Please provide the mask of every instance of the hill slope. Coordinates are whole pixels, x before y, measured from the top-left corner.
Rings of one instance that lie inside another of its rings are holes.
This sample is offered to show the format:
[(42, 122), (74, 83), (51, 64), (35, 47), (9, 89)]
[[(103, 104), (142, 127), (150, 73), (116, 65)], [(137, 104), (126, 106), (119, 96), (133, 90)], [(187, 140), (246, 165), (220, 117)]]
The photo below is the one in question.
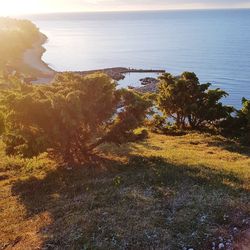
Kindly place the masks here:
[(81, 168), (73, 169), (60, 168), (55, 161), (49, 159), (45, 154), (36, 159), (26, 160), (6, 157), (2, 150), (1, 155), (0, 184), (1, 188), (0, 215), (0, 249), (34, 249), (41, 247), (48, 249), (180, 249), (191, 247), (199, 249), (218, 249), (219, 244), (223, 244), (226, 249), (240, 249), (238, 243), (247, 246), (250, 224), (249, 187), (250, 165), (249, 148), (244, 148), (232, 142), (219, 137), (197, 134), (192, 134), (178, 137), (150, 134), (150, 138), (143, 142), (127, 144), (120, 147), (112, 145), (104, 145), (99, 151), (93, 162)]

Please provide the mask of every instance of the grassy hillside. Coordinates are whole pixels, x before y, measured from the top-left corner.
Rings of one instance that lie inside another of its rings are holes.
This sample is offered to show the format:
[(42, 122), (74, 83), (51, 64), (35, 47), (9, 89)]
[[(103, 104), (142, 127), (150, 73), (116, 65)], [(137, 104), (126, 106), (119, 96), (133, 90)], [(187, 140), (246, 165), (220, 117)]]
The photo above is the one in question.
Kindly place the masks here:
[(92, 163), (77, 169), (66, 169), (59, 166), (46, 155), (42, 155), (38, 158), (29, 160), (5, 157), (2, 144), (1, 156), (0, 181), (1, 188), (0, 215), (0, 249), (35, 249), (39, 247), (47, 249), (183, 249), (190, 247), (197, 249), (218, 249), (219, 245), (225, 249), (241, 249), (245, 245), (245, 250), (250, 242), (249, 236), (250, 210), (249, 201), (250, 149), (241, 147), (235, 143), (219, 137), (197, 134), (192, 134), (176, 137), (150, 134), (150, 138), (143, 142), (128, 144), (118, 147), (111, 145), (105, 145), (100, 148)]

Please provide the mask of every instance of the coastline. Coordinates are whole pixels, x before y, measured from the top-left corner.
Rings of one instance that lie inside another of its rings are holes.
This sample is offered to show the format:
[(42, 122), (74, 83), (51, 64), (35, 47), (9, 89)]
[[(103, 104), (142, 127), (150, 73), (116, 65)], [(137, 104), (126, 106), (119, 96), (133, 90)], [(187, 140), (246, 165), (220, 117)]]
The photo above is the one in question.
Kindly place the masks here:
[[(167, 71), (163, 70), (155, 69), (157, 70), (151, 69), (139, 69), (120, 67), (115, 67), (111, 68), (99, 69), (94, 70), (82, 71), (66, 71), (68, 72), (82, 75), (83, 76), (93, 73), (100, 72), (107, 74), (109, 77), (118, 82), (126, 77), (126, 74), (131, 73), (164, 73)], [(133, 89), (137, 91), (138, 92), (145, 93), (149, 92), (154, 94), (157, 90), (158, 83), (157, 79), (153, 78), (149, 78), (145, 77), (147, 78), (141, 78), (148, 81), (144, 84), (140, 84), (142, 85), (137, 87), (132, 87), (129, 85), (126, 87), (129, 89)]]
[[(51, 83), (57, 73), (63, 73), (68, 72), (82, 75), (84, 76), (89, 74), (98, 72), (102, 72), (106, 74), (114, 80), (118, 81), (125, 78), (125, 74), (130, 73), (164, 73), (166, 70), (142, 69), (138, 69), (122, 67), (115, 67), (102, 69), (98, 69), (83, 71), (68, 71), (58, 72), (49, 67), (49, 65), (45, 63), (42, 59), (42, 57), (46, 50), (43, 45), (48, 39), (46, 35), (40, 32), (40, 37), (38, 41), (33, 44), (32, 48), (27, 49), (23, 54), (22, 61), (24, 65), (28, 66), (29, 70), (32, 71), (32, 76), (30, 82), (37, 84), (46, 84)], [(135, 88), (138, 92), (155, 92), (156, 86), (155, 84), (150, 84)]]
[(22, 60), (24, 65), (28, 66), (29, 68), (32, 72), (32, 77), (36, 78), (34, 81), (32, 80), (33, 83), (48, 83), (52, 81), (56, 73), (53, 69), (48, 66), (42, 59), (43, 54), (46, 50), (43, 46), (44, 42), (45, 44), (47, 40), (47, 36), (42, 33), (40, 33), (40, 37), (39, 37), (38, 41), (33, 44), (32, 48), (27, 49), (23, 54)]
[[(124, 79), (127, 73), (164, 73), (166, 70), (152, 69), (140, 69), (121, 67), (116, 67), (101, 69), (96, 69), (84, 71), (68, 71), (58, 72), (49, 67), (50, 66), (41, 59), (46, 50), (43, 46), (47, 41), (48, 39), (46, 35), (40, 32), (40, 36), (38, 40), (34, 43), (32, 47), (26, 50), (23, 54), (22, 60), (22, 64), (26, 66), (26, 71), (32, 76), (26, 80), (35, 84), (47, 84), (53, 81), (54, 78), (57, 73), (63, 73), (68, 72), (82, 75), (84, 76), (92, 73), (101, 72), (106, 74), (114, 80), (118, 81)], [(156, 92), (156, 84), (150, 83), (140, 87), (135, 87), (136, 91), (143, 92)]]

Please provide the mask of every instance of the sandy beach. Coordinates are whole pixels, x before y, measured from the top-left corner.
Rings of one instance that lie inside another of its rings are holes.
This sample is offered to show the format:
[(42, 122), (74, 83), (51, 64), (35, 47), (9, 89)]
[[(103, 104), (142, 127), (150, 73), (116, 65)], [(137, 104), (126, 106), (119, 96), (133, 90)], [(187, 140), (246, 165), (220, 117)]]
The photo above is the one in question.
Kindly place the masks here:
[(43, 45), (47, 40), (47, 37), (43, 34), (41, 33), (40, 39), (35, 43), (34, 42), (33, 47), (26, 50), (23, 55), (23, 63), (27, 65), (32, 69), (33, 69), (39, 73), (36, 74), (37, 80), (31, 82), (38, 83), (48, 83), (52, 81), (56, 73), (53, 69), (51, 69), (44, 61), (43, 63), (42, 56), (45, 51), (46, 51)]

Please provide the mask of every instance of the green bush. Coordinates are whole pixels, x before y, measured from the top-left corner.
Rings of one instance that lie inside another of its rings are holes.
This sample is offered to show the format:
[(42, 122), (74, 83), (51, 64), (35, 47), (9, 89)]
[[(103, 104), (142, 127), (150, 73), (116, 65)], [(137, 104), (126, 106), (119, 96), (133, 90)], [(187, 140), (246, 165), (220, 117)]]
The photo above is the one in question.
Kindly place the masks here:
[(188, 127), (195, 128), (200, 128), (205, 126), (214, 125), (220, 120), (228, 118), (234, 109), (231, 107), (225, 106), (220, 102), (221, 98), (225, 97), (229, 94), (219, 89), (211, 90), (209, 88), (211, 84), (210, 83), (200, 84), (199, 80), (195, 74), (190, 72), (185, 72), (176, 78), (169, 73), (163, 74), (160, 78), (159, 88), (157, 102), (158, 107), (166, 117), (170, 117), (174, 122), (178, 129), (184, 129)]
[(231, 137), (235, 137), (240, 139), (241, 141), (242, 142), (246, 144), (250, 144), (250, 100), (243, 98), (242, 101), (242, 109), (237, 111), (236, 112), (235, 116), (231, 116), (227, 119), (226, 120), (221, 122), (220, 126), (224, 135)]
[(26, 157), (30, 157), (35, 156), (51, 148), (68, 163), (81, 162), (95, 148), (102, 143), (106, 142), (110, 142), (118, 144), (125, 142), (132, 138), (134, 129), (142, 125), (148, 111), (151, 105), (151, 101), (136, 92), (130, 91), (124, 89), (120, 90), (116, 90), (116, 83), (106, 75), (99, 73), (90, 75), (83, 77), (79, 75), (65, 73), (58, 76), (53, 84), (47, 85), (28, 85), (21, 83), (16, 87), (2, 92), (1, 104), (6, 112), (6, 130), (4, 134), (4, 139), (7, 154), (20, 154)]
[(167, 125), (167, 122), (166, 117), (164, 117), (158, 114), (154, 114), (152, 118), (152, 119), (149, 120), (148, 124), (147, 124), (152, 132), (159, 133), (164, 132), (165, 129)]

